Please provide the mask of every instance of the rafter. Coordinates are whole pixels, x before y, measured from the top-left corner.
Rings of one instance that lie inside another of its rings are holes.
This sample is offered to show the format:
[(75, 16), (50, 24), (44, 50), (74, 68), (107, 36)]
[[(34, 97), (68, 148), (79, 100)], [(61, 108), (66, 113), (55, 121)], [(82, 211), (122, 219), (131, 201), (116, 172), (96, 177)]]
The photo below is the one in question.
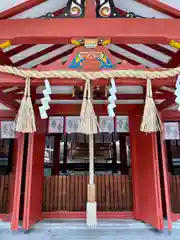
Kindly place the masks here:
[(161, 111), (175, 104), (175, 96), (172, 97), (165, 100), (161, 103), (159, 104), (157, 108), (159, 112), (160, 111)]
[(69, 50), (59, 54), (51, 58), (49, 58), (49, 59), (44, 61), (39, 64), (34, 66), (34, 68), (38, 66), (39, 65), (47, 65), (52, 63), (58, 60), (59, 60), (64, 57), (69, 55), (73, 52), (75, 47), (71, 49), (69, 49)]
[(19, 4), (0, 13), (0, 19), (5, 19), (10, 18), (29, 9), (30, 9), (46, 1), (47, 0), (26, 0), (28, 1), (24, 1), (24, 2)]
[(139, 65), (139, 63), (134, 60), (122, 55), (121, 54), (109, 49), (109, 52), (114, 56), (121, 60), (124, 60), (128, 62), (133, 65)]
[(13, 66), (14, 65), (13, 62), (8, 58), (10, 57), (5, 56), (4, 52), (0, 49), (0, 65), (8, 65)]
[(8, 58), (12, 57), (12, 56), (17, 54), (30, 48), (36, 45), (32, 45), (28, 44), (27, 45), (23, 44), (25, 45), (21, 45), (13, 48), (4, 53), (6, 57), (10, 57)]
[(158, 0), (136, 0), (136, 1), (149, 7), (166, 14), (174, 18), (180, 18), (180, 11)]
[[(180, 39), (180, 32), (176, 30), (179, 23), (179, 19), (172, 19), (171, 21), (168, 19), (94, 19), (86, 18), (88, 19), (81, 18), (83, 19), (76, 19), (75, 23), (73, 19), (26, 19), (26, 21), (21, 19), (11, 20), (1, 20), (0, 23), (1, 34), (0, 37), (2, 41), (8, 39), (14, 44), (39, 44), (37, 43), (46, 44), (53, 44), (57, 43), (58, 44), (67, 43), (74, 37), (78, 38), (91, 37), (93, 38), (98, 36), (108, 38), (106, 37), (111, 37), (114, 44), (123, 43), (121, 44), (129, 43), (149, 44), (154, 43), (168, 44), (171, 39), (178, 40)], [(38, 25), (38, 31), (36, 30)]]
[(180, 65), (180, 51), (176, 52), (178, 53), (175, 53), (171, 60), (168, 62), (167, 66), (168, 68), (172, 68), (176, 67)]
[(159, 60), (149, 55), (134, 48), (127, 45), (121, 44), (117, 44), (115, 45), (126, 50), (138, 56), (147, 60), (160, 66), (160, 67), (164, 67), (165, 69), (166, 65), (166, 64)]
[(15, 101), (13, 97), (12, 97), (7, 94), (5, 94), (1, 89), (0, 92), (0, 103), (4, 104), (6, 106), (12, 110), (17, 111), (19, 109), (19, 105), (17, 101)]
[(54, 51), (58, 49), (63, 46), (65, 45), (59, 44), (55, 45), (53, 45), (41, 51), (35, 53), (19, 61), (14, 63), (15, 66), (17, 67), (25, 64), (29, 62), (34, 60), (35, 59), (47, 54), (50, 52)]
[(174, 52), (162, 46), (155, 44), (144, 44), (144, 45), (157, 51), (161, 52), (170, 57), (172, 57), (174, 54)]

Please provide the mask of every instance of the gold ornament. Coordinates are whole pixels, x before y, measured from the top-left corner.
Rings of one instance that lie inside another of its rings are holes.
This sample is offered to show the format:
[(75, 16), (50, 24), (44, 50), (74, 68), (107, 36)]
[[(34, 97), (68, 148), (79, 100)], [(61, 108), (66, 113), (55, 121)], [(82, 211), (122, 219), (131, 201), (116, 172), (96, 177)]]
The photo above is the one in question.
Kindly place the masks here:
[(5, 42), (0, 44), (0, 49), (4, 49), (11, 46), (12, 45), (10, 41), (9, 40), (5, 41)]

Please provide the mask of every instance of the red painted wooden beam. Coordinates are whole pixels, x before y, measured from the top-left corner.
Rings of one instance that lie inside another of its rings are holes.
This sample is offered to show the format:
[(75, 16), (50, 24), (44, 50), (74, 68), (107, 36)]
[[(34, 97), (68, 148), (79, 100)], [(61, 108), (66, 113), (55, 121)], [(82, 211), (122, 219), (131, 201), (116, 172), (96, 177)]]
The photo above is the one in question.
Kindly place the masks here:
[(166, 19), (92, 19), (88, 18), (86, 19), (82, 18), (82, 19), (62, 19), (28, 19), (24, 20), (20, 19), (12, 20), (1, 20), (0, 23), (1, 34), (0, 36), (1, 40), (5, 40), (9, 39), (14, 44), (36, 44), (40, 43), (53, 44), (57, 43), (58, 44), (67, 43), (67, 41), (75, 37), (80, 39), (86, 37), (94, 38), (98, 36), (108, 38), (106, 37), (111, 37), (113, 43), (123, 43), (121, 44), (130, 43), (137, 43), (144, 44), (142, 43), (150, 44), (155, 43), (168, 44), (171, 39), (178, 40), (180, 39), (180, 32), (176, 30), (179, 23), (179, 19), (173, 19), (172, 20)]
[(15, 117), (17, 113), (15, 111), (7, 110), (0, 110), (0, 120), (13, 120)]
[[(145, 95), (143, 94), (116, 94), (117, 99), (120, 100), (140, 100), (145, 98)], [(72, 97), (72, 94), (51, 94), (51, 99), (54, 100), (79, 100), (78, 98)], [(153, 95), (154, 99), (165, 99), (169, 97), (171, 97), (171, 95), (167, 94), (161, 94), (157, 93)], [(13, 92), (14, 93), (10, 92), (9, 91), (9, 95), (13, 97), (13, 98), (18, 100), (21, 99), (22, 99), (23, 93), (21, 94), (17, 94)], [(107, 97), (103, 97), (101, 96), (97, 98), (94, 98), (94, 100), (107, 100)], [(36, 100), (43, 98), (43, 94), (36, 94)], [(23, 90), (19, 89), (18, 92), (22, 91)]]
[(96, 9), (95, 0), (86, 0), (85, 5), (85, 18), (96, 18)]
[(168, 110), (163, 110), (161, 113), (161, 117), (163, 120), (164, 121), (180, 121), (180, 111), (175, 110), (171, 110), (167, 109)]
[(172, 7), (164, 3), (160, 2), (160, 0), (135, 0), (138, 2), (147, 6), (156, 10), (164, 13), (174, 18), (180, 18), (180, 12), (179, 10)]
[(10, 18), (29, 9), (30, 9), (48, 0), (27, 0), (15, 6), (0, 13), (0, 19), (5, 19)]
[(6, 106), (12, 110), (17, 111), (19, 108), (19, 103), (16, 101), (15, 101), (13, 97), (9, 96), (10, 95), (3, 93), (1, 90), (0, 93), (0, 103), (4, 104)]
[[(51, 104), (50, 109), (49, 111), (48, 109), (48, 114), (49, 116), (58, 115), (64, 115), (66, 116), (71, 115), (78, 116), (80, 112), (81, 106), (81, 104)], [(121, 104), (117, 105), (115, 110), (117, 115), (120, 114), (125, 114), (125, 115), (135, 111), (138, 112), (142, 111), (144, 105), (142, 104)], [(107, 104), (94, 104), (94, 109), (97, 115), (107, 115)]]
[[(0, 86), (11, 86), (13, 85), (18, 86), (22, 86), (25, 84), (25, 80), (23, 78), (13, 75), (8, 74), (0, 73)], [(84, 85), (84, 81), (80, 79), (62, 79), (56, 78), (58, 79), (49, 79), (51, 85), (62, 86), (82, 86)], [(146, 80), (139, 79), (135, 78), (119, 78), (121, 79), (116, 79), (116, 83), (117, 85), (136, 86), (145, 86), (146, 84)], [(159, 87), (163, 86), (174, 87), (176, 82), (176, 77), (172, 78), (162, 79), (153, 80), (151, 84), (155, 87)], [(108, 84), (109, 84), (109, 80), (101, 79), (96, 79), (91, 83), (95, 86), (104, 86)], [(33, 79), (32, 81), (32, 85), (35, 86), (40, 86), (44, 83), (42, 79)]]

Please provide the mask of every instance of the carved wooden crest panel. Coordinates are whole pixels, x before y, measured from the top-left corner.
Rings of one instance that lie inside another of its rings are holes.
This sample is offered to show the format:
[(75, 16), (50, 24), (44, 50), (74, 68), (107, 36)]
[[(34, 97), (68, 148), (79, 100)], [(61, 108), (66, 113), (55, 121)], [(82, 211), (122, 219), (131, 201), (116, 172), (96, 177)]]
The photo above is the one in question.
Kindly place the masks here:
[(129, 124), (128, 120), (129, 122), (128, 116), (117, 116), (116, 119), (116, 132), (120, 132), (124, 133), (129, 132)]
[(10, 139), (15, 138), (14, 122), (15, 121), (1, 121), (1, 138), (6, 139)]
[(110, 133), (114, 132), (114, 119), (112, 117), (106, 116), (100, 116), (99, 120), (100, 132), (103, 132)]
[(64, 125), (64, 120), (63, 122), (64, 118), (61, 116), (51, 116), (53, 117), (49, 117), (49, 121), (48, 130), (49, 133), (63, 133)]
[(164, 139), (169, 140), (176, 140), (180, 139), (179, 123), (177, 122), (165, 122), (164, 125)]

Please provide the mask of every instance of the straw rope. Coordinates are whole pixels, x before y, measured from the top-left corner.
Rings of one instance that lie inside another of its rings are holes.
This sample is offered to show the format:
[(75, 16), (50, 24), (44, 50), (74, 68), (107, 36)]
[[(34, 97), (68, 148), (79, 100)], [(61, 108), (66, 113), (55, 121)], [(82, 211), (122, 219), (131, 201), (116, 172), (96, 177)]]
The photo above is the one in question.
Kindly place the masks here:
[(29, 77), (30, 78), (36, 78), (40, 79), (49, 78), (78, 78), (86, 80), (87, 79), (93, 80), (99, 78), (103, 78), (107, 79), (112, 78), (132, 78), (149, 79), (174, 77), (180, 74), (180, 67), (169, 69), (163, 69), (159, 71), (134, 70), (114, 70), (102, 71), (88, 72), (78, 71), (70, 70), (72, 71), (66, 70), (45, 71), (31, 70), (27, 70), (21, 69), (14, 67), (8, 66), (4, 66), (0, 65), (0, 72), (5, 73), (16, 75), (25, 78)]
[[(80, 115), (81, 117), (81, 132), (88, 134), (92, 134), (97, 133), (97, 129), (98, 125), (97, 121), (93, 107), (91, 95), (90, 85), (90, 81), (95, 79), (102, 78), (106, 79), (115, 78), (130, 78), (147, 79), (147, 91), (145, 104), (144, 112), (141, 127), (141, 131), (148, 132), (152, 132), (156, 131), (161, 130), (161, 122), (158, 122), (159, 118), (157, 110), (153, 99), (151, 96), (152, 89), (151, 88), (151, 80), (156, 79), (163, 78), (174, 77), (180, 74), (180, 67), (169, 69), (162, 69), (158, 71), (134, 70), (115, 70), (88, 72), (69, 70), (42, 71), (34, 70), (27, 70), (9, 66), (4, 66), (0, 65), (0, 72), (16, 75), (24, 78), (29, 79), (28, 82), (30, 88), (30, 78), (42, 79), (47, 78), (68, 78), (73, 80), (73, 78), (77, 78), (85, 80), (85, 84), (83, 102)], [(34, 114), (31, 101), (30, 94), (29, 96), (25, 96), (22, 100), (21, 106), (18, 115), (18, 122), (21, 126), (20, 128), (16, 127), (16, 131), (27, 132), (32, 132), (36, 131), (34, 120)], [(32, 115), (29, 121), (25, 120), (30, 116), (31, 113)], [(23, 125), (24, 120), (27, 125)]]
[(153, 99), (152, 87), (151, 80), (147, 79), (146, 94), (144, 109), (143, 116), (140, 128), (140, 131), (147, 133), (150, 133), (159, 131), (162, 129), (162, 125), (161, 120), (159, 116), (158, 109), (157, 111), (156, 105)]
[(93, 134), (90, 134), (89, 137), (89, 184), (94, 184), (94, 138)]

